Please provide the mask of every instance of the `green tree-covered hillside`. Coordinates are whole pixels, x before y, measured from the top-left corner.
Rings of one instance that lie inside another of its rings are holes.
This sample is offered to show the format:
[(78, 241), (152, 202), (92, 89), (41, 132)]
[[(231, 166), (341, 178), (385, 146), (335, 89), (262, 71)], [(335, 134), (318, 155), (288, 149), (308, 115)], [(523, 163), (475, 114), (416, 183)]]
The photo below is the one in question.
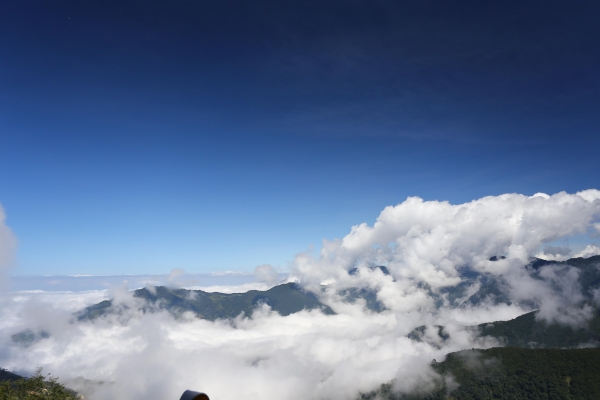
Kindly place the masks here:
[(43, 376), (40, 369), (32, 378), (24, 378), (5, 370), (0, 370), (0, 400), (31, 400), (38, 399), (61, 400), (74, 400), (83, 398), (76, 393), (57, 382), (56, 378)]
[(520, 316), (512, 320), (481, 324), (477, 326), (483, 336), (491, 336), (499, 339), (506, 345), (510, 346), (534, 348), (536, 347), (553, 348), (564, 348), (582, 346), (597, 346), (600, 342), (600, 310), (595, 309), (593, 318), (588, 321), (584, 326), (577, 327), (556, 323), (549, 324), (542, 320), (536, 319), (536, 312), (531, 312)]
[(393, 384), (385, 384), (377, 391), (361, 396), (361, 400), (443, 400), (560, 400), (600, 400), (600, 349), (528, 349), (511, 347), (482, 350), (467, 350), (449, 354), (444, 362), (431, 364), (435, 370), (442, 377), (436, 381), (437, 389), (428, 394), (400, 395), (392, 393)]

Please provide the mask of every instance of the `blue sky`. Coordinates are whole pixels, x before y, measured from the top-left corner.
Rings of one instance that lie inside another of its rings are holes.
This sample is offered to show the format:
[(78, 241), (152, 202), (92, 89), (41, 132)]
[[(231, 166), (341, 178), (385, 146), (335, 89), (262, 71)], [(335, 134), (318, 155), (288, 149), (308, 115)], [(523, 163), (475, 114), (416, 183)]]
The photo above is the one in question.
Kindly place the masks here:
[(412, 196), (460, 203), (484, 196), (513, 192), (528, 194), (598, 188), (600, 101), (600, 6), (594, 2), (559, 2), (310, 1), (65, 1), (4, 2), (0, 7), (0, 199), (19, 244), (13, 274), (77, 274), (166, 273), (175, 267), (198, 273), (229, 270), (251, 270), (266, 263), (285, 269), (295, 254), (328, 239), (343, 237), (353, 224), (372, 223), (383, 208)]

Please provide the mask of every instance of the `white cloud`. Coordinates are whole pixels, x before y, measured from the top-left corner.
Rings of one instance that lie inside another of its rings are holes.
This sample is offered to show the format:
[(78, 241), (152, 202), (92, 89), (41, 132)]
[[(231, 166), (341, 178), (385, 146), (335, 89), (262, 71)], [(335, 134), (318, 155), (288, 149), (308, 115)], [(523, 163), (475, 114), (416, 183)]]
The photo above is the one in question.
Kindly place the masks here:
[(550, 261), (563, 261), (572, 257), (570, 255), (572, 251), (568, 246), (545, 246), (542, 252), (537, 253), (534, 257)]
[[(0, 359), (4, 367), (18, 370), (25, 368), (32, 370), (39, 366), (65, 380), (80, 377), (105, 384), (92, 384), (87, 390), (93, 389), (92, 399), (130, 398), (139, 399), (148, 397), (177, 398), (185, 388), (206, 391), (214, 399), (240, 398), (263, 399), (282, 399), (319, 398), (342, 399), (354, 398), (359, 391), (370, 391), (401, 373), (405, 391), (428, 381), (435, 374), (428, 365), (432, 358), (442, 360), (446, 352), (462, 348), (462, 343), (456, 344), (451, 341), (442, 349), (423, 343), (415, 343), (404, 337), (420, 320), (392, 313), (377, 314), (363, 313), (358, 309), (352, 314), (326, 316), (317, 311), (305, 311), (286, 317), (271, 312), (266, 305), (256, 311), (252, 318), (238, 318), (232, 322), (218, 321), (213, 322), (191, 318), (187, 322), (175, 321), (166, 312), (134, 317), (125, 325), (109, 318), (87, 323), (70, 324), (67, 312), (46, 306), (21, 304), (19, 319), (14, 319), (10, 332), (27, 328), (35, 330), (44, 325), (51, 336), (36, 343), (25, 350), (9, 343), (7, 336), (2, 337), (2, 348), (7, 349)], [(121, 302), (129, 301), (123, 296)]]
[(214, 293), (214, 292), (231, 294), (229, 293), (244, 293), (251, 290), (255, 290), (264, 291), (270, 289), (272, 286), (259, 282), (253, 282), (240, 285), (223, 285), (201, 286), (196, 286), (188, 287), (188, 289), (193, 290), (201, 290), (207, 292)]
[(513, 270), (504, 276), (509, 285), (509, 292), (511, 300), (518, 302), (525, 301), (533, 301), (540, 310), (536, 317), (550, 322), (555, 322), (577, 326), (582, 326), (593, 314), (593, 310), (588, 306), (583, 306), (585, 298), (578, 283), (579, 270), (573, 267), (558, 264), (546, 266), (533, 276), (522, 270)]
[[(350, 233), (341, 240), (325, 241), (319, 258), (303, 253), (298, 255), (295, 264), (295, 274), (306, 287), (317, 290), (322, 282), (328, 281), (327, 291), (330, 295), (330, 302), (335, 302), (337, 290), (352, 287), (367, 287), (378, 292), (378, 299), (391, 309), (404, 312), (431, 309), (433, 303), (426, 288), (436, 291), (462, 282), (461, 269), (467, 266), (480, 273), (497, 277), (521, 270), (544, 244), (569, 236), (586, 233), (600, 218), (600, 190), (588, 190), (576, 194), (558, 193), (550, 196), (539, 194), (529, 197), (517, 194), (491, 196), (458, 205), (437, 201), (425, 201), (416, 197), (410, 197), (405, 202), (384, 208), (372, 227), (364, 223), (353, 227)], [(387, 276), (368, 268), (378, 264), (386, 266), (391, 275)], [(518, 285), (512, 289), (514, 293), (521, 293), (518, 280), (506, 280), (507, 285)], [(542, 302), (542, 297), (532, 294), (530, 300)], [(506, 256), (491, 262), (490, 257)], [(360, 273), (348, 274), (355, 267)]]
[[(600, 191), (591, 190), (575, 194), (535, 195), (530, 197), (514, 194), (491, 196), (460, 205), (414, 198), (384, 209), (373, 226), (358, 224), (342, 240), (326, 241), (318, 258), (302, 252), (295, 260), (292, 279), (315, 291), (338, 315), (329, 316), (313, 310), (282, 317), (263, 304), (251, 318), (241, 316), (231, 321), (175, 320), (165, 312), (144, 315), (136, 311), (138, 302), (124, 288), (106, 292), (88, 292), (77, 299), (71, 294), (18, 294), (2, 303), (0, 319), (0, 366), (18, 371), (32, 371), (39, 366), (80, 388), (91, 391), (91, 399), (177, 398), (185, 389), (204, 391), (214, 400), (238, 398), (295, 400), (304, 398), (351, 399), (394, 379), (396, 391), (426, 390), (438, 378), (429, 365), (432, 359), (442, 361), (448, 352), (475, 347), (484, 348), (499, 344), (494, 340), (478, 337), (476, 331), (465, 326), (493, 321), (511, 319), (536, 306), (542, 319), (577, 325), (589, 317), (590, 310), (580, 306), (583, 298), (577, 282), (579, 270), (566, 266), (546, 266), (538, 271), (526, 270), (524, 265), (545, 246), (567, 236), (589, 232), (600, 216)], [(512, 304), (497, 304), (489, 297), (472, 306), (468, 300), (485, 283), (470, 283), (457, 302), (441, 302), (443, 290), (463, 282), (465, 267), (497, 282)], [(97, 300), (103, 296), (114, 298), (124, 314), (81, 323), (72, 323), (71, 314), (74, 308)], [(365, 299), (348, 305), (339, 293), (348, 287), (369, 290), (388, 309), (378, 314), (367, 309)], [(11, 342), (10, 335), (25, 329), (49, 331), (50, 337), (32, 344), (26, 351)], [(258, 266), (255, 273), (266, 289), (280, 277), (271, 266)], [(427, 326), (421, 343), (405, 337), (418, 326)], [(444, 325), (449, 338), (438, 338), (436, 325)], [(173, 282), (187, 276), (181, 271), (172, 272)], [(376, 265), (386, 265), (388, 273), (380, 268)], [(70, 301), (56, 300), (61, 296)]]
[(600, 247), (593, 245), (587, 245), (583, 250), (577, 253), (572, 257), (575, 258), (580, 257), (584, 258), (588, 258), (593, 256), (600, 255)]
[(256, 267), (254, 272), (254, 276), (259, 282), (264, 283), (268, 285), (274, 285), (280, 283), (281, 280), (278, 272), (271, 265), (265, 264)]

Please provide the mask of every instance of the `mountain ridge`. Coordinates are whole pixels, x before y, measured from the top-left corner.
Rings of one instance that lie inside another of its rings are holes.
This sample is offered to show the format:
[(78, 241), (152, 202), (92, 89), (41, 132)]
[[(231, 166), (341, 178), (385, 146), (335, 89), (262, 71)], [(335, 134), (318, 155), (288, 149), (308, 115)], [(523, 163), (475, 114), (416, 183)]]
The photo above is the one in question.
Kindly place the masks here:
[[(192, 312), (199, 318), (210, 320), (234, 318), (241, 314), (250, 315), (260, 304), (266, 304), (273, 310), (284, 316), (304, 310), (320, 309), (326, 314), (335, 314), (331, 308), (320, 302), (314, 293), (303, 290), (297, 283), (284, 283), (265, 291), (253, 290), (243, 293), (230, 293), (205, 292), (201, 290), (175, 289), (162, 286), (134, 290), (133, 297), (144, 300), (146, 304), (140, 309), (144, 312), (151, 312), (166, 310), (176, 317), (180, 317), (184, 312)], [(78, 321), (92, 320), (110, 313), (119, 312), (112, 300), (107, 300), (90, 306), (75, 314)]]

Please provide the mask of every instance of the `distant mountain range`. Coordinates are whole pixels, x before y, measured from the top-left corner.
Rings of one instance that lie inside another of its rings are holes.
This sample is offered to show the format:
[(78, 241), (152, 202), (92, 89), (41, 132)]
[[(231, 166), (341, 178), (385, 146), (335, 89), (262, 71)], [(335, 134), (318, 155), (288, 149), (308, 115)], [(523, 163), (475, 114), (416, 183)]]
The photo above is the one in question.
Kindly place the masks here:
[[(466, 266), (459, 270), (461, 281), (458, 285), (443, 288), (435, 291), (423, 285), (422, 289), (428, 290), (429, 294), (436, 302), (437, 307), (444, 305), (449, 305), (463, 308), (480, 305), (484, 303), (502, 304), (512, 304), (506, 292), (506, 285), (502, 277), (486, 276)], [(524, 268), (533, 279), (540, 279), (545, 266), (554, 265), (575, 267), (579, 273), (578, 284), (585, 299), (589, 304), (593, 299), (592, 290), (600, 288), (600, 255), (587, 258), (574, 258), (564, 261), (551, 261), (535, 258)], [(365, 300), (367, 308), (376, 312), (384, 311), (386, 307), (377, 298), (377, 292), (362, 288), (350, 288), (340, 292), (347, 302), (353, 303), (359, 298)], [(385, 275), (389, 275), (388, 269), (383, 266), (375, 266), (370, 269), (380, 269)], [(523, 306), (530, 308), (536, 308), (532, 302), (523, 302)], [(499, 261), (505, 257), (491, 257), (490, 261)], [(357, 269), (352, 269), (348, 272), (351, 276), (357, 273)], [(478, 287), (476, 291), (472, 291), (474, 287)]]
[[(152, 312), (165, 309), (178, 318), (185, 312), (191, 312), (199, 318), (211, 320), (237, 317), (240, 313), (251, 314), (258, 304), (264, 303), (269, 305), (271, 309), (285, 316), (306, 309), (319, 309), (328, 314), (334, 313), (329, 307), (319, 301), (315, 294), (304, 290), (296, 283), (289, 283), (276, 286), (266, 291), (253, 290), (245, 293), (226, 294), (222, 293), (210, 293), (199, 290), (173, 289), (162, 286), (134, 290), (134, 297), (145, 301), (140, 310), (144, 312)], [(456, 286), (444, 288), (437, 292), (430, 293), (440, 306), (445, 303), (460, 307), (476, 306), (483, 302), (504, 303), (511, 304), (505, 292), (501, 279), (483, 275), (467, 268), (462, 268), (462, 282)], [(587, 301), (592, 301), (592, 289), (600, 287), (600, 256), (585, 258), (576, 258), (558, 262), (535, 259), (525, 267), (535, 279), (546, 265), (568, 265), (579, 269), (579, 284)], [(385, 306), (377, 298), (375, 291), (362, 288), (349, 288), (339, 293), (349, 304), (363, 298), (371, 311), (380, 312), (385, 310)], [(89, 320), (112, 313), (118, 313), (124, 311), (110, 299), (81, 310), (76, 316), (79, 320)], [(389, 273), (386, 267), (378, 266), (371, 269), (380, 268), (385, 275)], [(478, 285), (478, 290), (473, 293), (468, 292)], [(350, 276), (356, 273), (354, 269), (349, 271)], [(494, 256), (491, 261), (499, 260)]]
[[(482, 336), (495, 337), (502, 345), (525, 348), (562, 348), (595, 347), (600, 346), (600, 310), (595, 308), (593, 317), (583, 326), (577, 328), (558, 323), (548, 323), (543, 320), (536, 318), (537, 311), (530, 312), (508, 321), (499, 321), (480, 324), (471, 328)], [(411, 340), (420, 341), (424, 340), (426, 326), (420, 326), (412, 331), (408, 336)], [(435, 326), (434, 334), (444, 341), (450, 338), (442, 326)]]
[[(437, 297), (440, 304), (444, 299), (452, 304), (465, 307), (467, 306), (478, 305), (484, 302), (492, 301), (496, 304), (502, 303), (511, 304), (510, 300), (507, 296), (503, 287), (503, 283), (501, 279), (495, 277), (485, 276), (466, 267), (461, 270), (461, 283), (455, 286), (442, 289)], [(586, 300), (591, 301), (593, 297), (592, 289), (600, 288), (600, 255), (587, 258), (574, 258), (564, 261), (551, 261), (535, 258), (525, 267), (531, 277), (535, 279), (540, 279), (540, 274), (543, 270), (545, 266), (554, 265), (575, 267), (579, 272), (578, 284)], [(469, 294), (469, 290), (476, 283), (480, 283), (480, 288), (475, 293)], [(502, 258), (492, 257), (489, 261), (497, 261)]]
[[(393, 382), (383, 384), (379, 390), (361, 395), (361, 400), (383, 400), (494, 399), (600, 399), (600, 348), (574, 349), (578, 347), (598, 347), (600, 343), (600, 311), (596, 306), (592, 317), (585, 326), (576, 328), (536, 318), (537, 310), (508, 321), (496, 321), (469, 327), (481, 335), (495, 338), (507, 347), (484, 350), (469, 350), (449, 354), (444, 362), (432, 362), (432, 366), (443, 378), (433, 392), (398, 397), (393, 391)], [(177, 318), (186, 313), (208, 320), (234, 318), (242, 314), (249, 316), (260, 304), (268, 304), (272, 310), (284, 316), (304, 310), (318, 309), (327, 314), (334, 314), (333, 310), (319, 301), (317, 296), (293, 282), (276, 286), (266, 291), (253, 291), (232, 294), (210, 293), (198, 290), (173, 289), (161, 286), (134, 290), (133, 297), (139, 300), (139, 312), (152, 312), (166, 310)], [(440, 304), (451, 304), (457, 307), (475, 306), (484, 302), (509, 303), (501, 279), (484, 276), (466, 268), (463, 272), (461, 284), (432, 294)], [(593, 290), (600, 288), (600, 255), (588, 258), (576, 258), (561, 262), (557, 262), (535, 259), (525, 267), (533, 278), (539, 277), (546, 265), (555, 264), (578, 268), (578, 283), (587, 305), (593, 305)], [(78, 321), (92, 320), (110, 314), (121, 315), (129, 306), (107, 300), (86, 308), (75, 314)], [(386, 308), (377, 298), (376, 293), (367, 289), (353, 288), (339, 292), (349, 303), (364, 299), (368, 308), (376, 312), (383, 312)], [(13, 336), (13, 340), (26, 346), (48, 336), (42, 331), (37, 333), (23, 332)], [(407, 336), (414, 341), (426, 340), (426, 326), (421, 326)], [(443, 326), (434, 326), (435, 331), (442, 341), (451, 339)], [(14, 374), (0, 370), (0, 380), (14, 379)], [(381, 269), (384, 274), (390, 274), (385, 267), (372, 267)], [(471, 294), (472, 287), (479, 288)], [(449, 384), (453, 380), (457, 385)]]
[[(285, 316), (304, 310), (318, 309), (327, 314), (333, 314), (332, 309), (321, 303), (315, 294), (304, 290), (298, 285), (294, 283), (286, 283), (272, 288), (266, 291), (253, 290), (243, 293), (234, 293), (230, 294), (206, 292), (199, 290), (174, 289), (161, 286), (134, 290), (133, 297), (144, 301), (140, 311), (147, 312), (154, 312), (160, 310), (166, 310), (176, 317), (180, 317), (184, 312), (190, 312), (199, 318), (210, 320), (234, 318), (243, 313), (248, 316), (261, 304), (269, 305), (271, 309)], [(112, 313), (122, 313), (124, 305), (115, 305), (112, 300), (106, 300), (86, 308), (75, 314), (79, 321), (90, 320)]]
[[(272, 310), (284, 316), (304, 310), (318, 309), (327, 314), (335, 313), (328, 306), (320, 302), (316, 294), (303, 290), (298, 284), (289, 283), (276, 286), (266, 291), (251, 291), (231, 294), (211, 293), (198, 290), (174, 289), (160, 286), (135, 290), (133, 294), (134, 298), (141, 300), (139, 308), (143, 312), (166, 310), (176, 317), (181, 317), (183, 313), (190, 312), (196, 317), (210, 320), (234, 318), (242, 314), (250, 316), (259, 304), (268, 304)], [(600, 345), (600, 311), (596, 308), (593, 316), (586, 325), (578, 328), (556, 323), (550, 324), (536, 317), (536, 310), (509, 321), (493, 321), (472, 327), (482, 336), (494, 337), (505, 345), (527, 348), (556, 348), (591, 347)], [(444, 289), (437, 294), (439, 300), (460, 307), (474, 306), (484, 301), (498, 303), (509, 302), (498, 279), (484, 276), (466, 269), (463, 275), (463, 282), (455, 287)], [(588, 305), (592, 302), (592, 290), (600, 287), (600, 255), (588, 258), (576, 258), (558, 263), (535, 258), (526, 268), (534, 278), (549, 264), (568, 265), (579, 269), (579, 284)], [(75, 315), (79, 321), (90, 320), (110, 314), (122, 314), (128, 306), (107, 300), (86, 308)], [(364, 299), (368, 308), (376, 312), (385, 311), (385, 306), (377, 300), (376, 293), (367, 289), (351, 288), (339, 293), (350, 303)], [(26, 345), (46, 337), (45, 332), (24, 332), (14, 336), (13, 340)], [(416, 341), (423, 340), (426, 327), (422, 325), (407, 336)], [(450, 339), (442, 326), (438, 326), (437, 334), (443, 340)], [(479, 282), (479, 290), (468, 295), (467, 289)], [(388, 269), (379, 266), (383, 273), (389, 275)], [(349, 274), (355, 274), (357, 270), (350, 270)]]
[[(600, 309), (594, 306), (592, 300), (593, 296), (592, 291), (600, 287), (600, 256), (595, 256), (586, 259), (582, 258), (571, 259), (563, 262), (552, 262), (544, 260), (536, 259), (526, 267), (534, 276), (540, 273), (544, 266), (554, 264), (573, 266), (579, 270), (579, 284), (586, 304), (594, 308), (592, 317), (585, 325), (575, 328), (568, 325), (557, 323), (548, 323), (541, 319), (536, 318), (538, 311), (530, 312), (508, 321), (492, 321), (471, 327), (483, 336), (490, 336), (497, 339), (506, 346), (513, 346), (527, 348), (555, 348), (594, 347), (600, 345)], [(477, 292), (465, 300), (462, 292), (466, 284), (462, 283), (456, 287), (445, 291), (449, 295), (450, 299), (463, 298), (463, 303), (459, 306), (477, 305), (484, 300), (496, 303), (507, 302), (501, 288), (501, 284), (495, 279), (474, 276), (471, 281), (486, 279)], [(410, 338), (418, 341), (423, 339), (426, 327), (422, 325), (409, 334)], [(443, 327), (436, 326), (438, 336), (444, 340), (448, 339)]]

